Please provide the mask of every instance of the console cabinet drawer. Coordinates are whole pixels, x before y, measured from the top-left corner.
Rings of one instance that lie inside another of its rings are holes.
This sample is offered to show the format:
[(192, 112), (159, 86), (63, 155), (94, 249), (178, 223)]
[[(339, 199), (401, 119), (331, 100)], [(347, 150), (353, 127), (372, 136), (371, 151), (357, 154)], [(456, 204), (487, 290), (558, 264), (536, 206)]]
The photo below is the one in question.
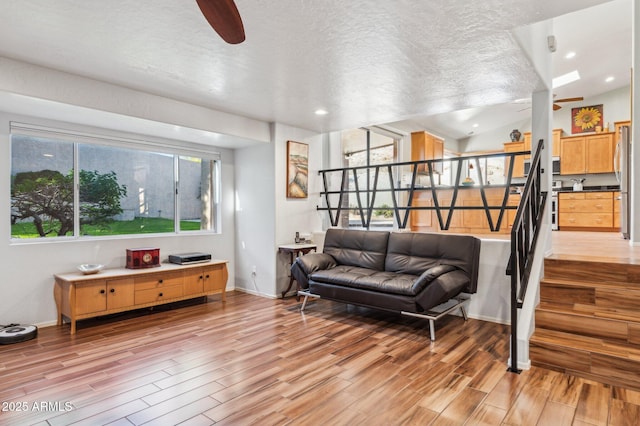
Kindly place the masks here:
[(184, 274), (181, 270), (175, 272), (158, 274), (142, 277), (135, 277), (135, 287), (136, 291), (147, 289), (155, 289), (164, 287), (182, 285)]
[(180, 298), (183, 294), (183, 287), (180, 285), (175, 285), (171, 286), (165, 286), (161, 288), (152, 288), (141, 290), (135, 290), (135, 305), (144, 304), (166, 300), (171, 299)]

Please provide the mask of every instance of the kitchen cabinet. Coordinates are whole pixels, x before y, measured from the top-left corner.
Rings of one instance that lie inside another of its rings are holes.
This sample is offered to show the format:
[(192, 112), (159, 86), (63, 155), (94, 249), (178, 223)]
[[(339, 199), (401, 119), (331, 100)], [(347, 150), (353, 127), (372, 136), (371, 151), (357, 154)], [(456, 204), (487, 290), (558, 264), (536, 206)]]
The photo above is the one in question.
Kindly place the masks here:
[(207, 263), (186, 265), (163, 264), (158, 268), (133, 269), (121, 268), (106, 269), (95, 275), (83, 275), (78, 272), (54, 275), (54, 297), (58, 312), (58, 325), (62, 325), (63, 318), (68, 318), (71, 324), (71, 334), (75, 334), (78, 320), (188, 299), (221, 293), (223, 303), (225, 299), (225, 290), (228, 277), (226, 260), (213, 260)]
[[(513, 158), (514, 161), (512, 177), (524, 177), (524, 156), (520, 155)], [(511, 142), (509, 143), (504, 143), (504, 151), (505, 153), (525, 151), (525, 142)], [(508, 173), (511, 158), (505, 158), (505, 170), (504, 168), (505, 177)]]
[(531, 132), (525, 132), (526, 133), (523, 133), (524, 151), (532, 151), (532, 153), (524, 156), (525, 159), (529, 159), (531, 158), (533, 153), (532, 148), (532, 136)]
[[(552, 134), (552, 141), (551, 145), (553, 157), (560, 157), (560, 140), (562, 135), (563, 129), (553, 129)], [(531, 132), (526, 132), (523, 134), (524, 146), (524, 151), (531, 151), (533, 155), (533, 152), (538, 144), (532, 144), (532, 136)], [(526, 155), (524, 159), (530, 159), (532, 155)]]
[[(411, 161), (418, 161), (438, 159), (443, 159), (444, 155), (444, 140), (423, 131), (411, 133)], [(434, 172), (442, 173), (442, 162), (434, 164)], [(418, 173), (427, 173), (428, 171), (426, 164), (418, 166)]]
[(562, 129), (554, 129), (552, 132), (552, 157), (560, 157), (561, 147), (561, 145)]
[[(453, 211), (448, 231), (456, 233), (469, 233), (484, 234), (491, 233), (485, 211), (472, 209), (462, 209)], [(416, 232), (447, 232), (441, 230), (436, 211), (432, 210), (413, 210), (411, 214), (411, 231)], [(480, 190), (476, 188), (461, 188), (458, 192), (456, 200), (456, 207), (483, 206)], [(443, 221), (446, 222), (449, 211), (447, 207), (451, 206), (453, 191), (448, 189), (438, 189), (436, 191)], [(504, 197), (504, 188), (485, 188), (485, 194), (488, 205), (496, 207), (501, 205)], [(413, 206), (434, 206), (431, 191), (421, 191), (415, 195)], [(505, 209), (499, 233), (509, 233), (517, 211)], [(520, 194), (510, 194), (506, 205), (517, 207), (520, 201)], [(496, 227), (499, 214), (499, 209), (491, 209), (492, 224)]]
[(612, 173), (614, 170), (614, 155), (615, 145), (613, 132), (607, 132), (584, 136), (574, 136), (562, 138), (560, 143), (561, 171), (561, 175), (572, 175), (590, 173)]
[(559, 203), (559, 230), (586, 230), (590, 229), (595, 230), (611, 231), (614, 227), (614, 199), (612, 191), (604, 191), (600, 192), (561, 192), (558, 197)]

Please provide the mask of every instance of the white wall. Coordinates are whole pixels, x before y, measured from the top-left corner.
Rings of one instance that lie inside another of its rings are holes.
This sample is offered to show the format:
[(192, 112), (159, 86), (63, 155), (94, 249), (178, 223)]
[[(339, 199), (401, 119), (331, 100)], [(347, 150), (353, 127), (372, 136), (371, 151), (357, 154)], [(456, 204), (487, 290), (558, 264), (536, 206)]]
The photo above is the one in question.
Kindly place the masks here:
[[(275, 185), (274, 143), (236, 150), (235, 190), (236, 227), (235, 231), (236, 243), (236, 288), (256, 294), (263, 294), (269, 296), (275, 296), (274, 282), (276, 273), (274, 260), (276, 247), (275, 236)], [(254, 265), (256, 269), (256, 276), (252, 277), (252, 269)]]
[(73, 122), (74, 116), (68, 116), (69, 122), (54, 122), (37, 117), (26, 117), (0, 111), (0, 171), (5, 178), (0, 181), (0, 233), (4, 236), (5, 244), (0, 244), (0, 256), (3, 266), (3, 278), (0, 282), (0, 324), (15, 323), (37, 324), (41, 325), (55, 323), (56, 310), (53, 298), (53, 277), (55, 273), (72, 272), (80, 263), (101, 263), (109, 267), (124, 267), (126, 248), (158, 246), (163, 260), (171, 253), (191, 251), (201, 251), (211, 253), (216, 258), (230, 260), (228, 289), (234, 288), (234, 236), (235, 220), (233, 208), (234, 168), (234, 151), (225, 149), (218, 149), (222, 158), (222, 215), (221, 219), (222, 233), (215, 235), (202, 235), (150, 237), (122, 237), (111, 239), (64, 241), (32, 241), (16, 243), (10, 243), (10, 191), (9, 178), (11, 171), (9, 125), (10, 120), (74, 130), (78, 130), (80, 126)]
[[(317, 171), (323, 168), (324, 136), (316, 133), (274, 122), (272, 126), (272, 143), (240, 149), (236, 151), (236, 189), (238, 202), (236, 216), (237, 257), (236, 280), (237, 288), (252, 293), (270, 297), (278, 297), (288, 284), (288, 256), (276, 253), (279, 245), (293, 243), (296, 231), (307, 235), (322, 230), (324, 212), (315, 211), (320, 202), (321, 181)], [(286, 153), (288, 140), (309, 144), (308, 198), (300, 199), (290, 199), (286, 197)], [(255, 265), (256, 275), (251, 274)]]

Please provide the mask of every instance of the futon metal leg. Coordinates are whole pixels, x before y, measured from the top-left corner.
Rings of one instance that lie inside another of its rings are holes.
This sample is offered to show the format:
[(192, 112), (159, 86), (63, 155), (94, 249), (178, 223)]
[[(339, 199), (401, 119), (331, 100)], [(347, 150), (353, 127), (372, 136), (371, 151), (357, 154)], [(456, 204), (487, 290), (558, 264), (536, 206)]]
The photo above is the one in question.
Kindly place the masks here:
[(460, 305), (460, 310), (463, 317), (466, 322), (468, 319), (468, 317), (465, 309), (463, 305)]
[(433, 320), (429, 320), (430, 337), (431, 341), (435, 341), (435, 321)]
[(305, 294), (304, 297), (304, 299), (300, 310), (303, 311), (304, 311), (304, 310), (306, 306), (307, 301), (309, 297), (309, 295)]

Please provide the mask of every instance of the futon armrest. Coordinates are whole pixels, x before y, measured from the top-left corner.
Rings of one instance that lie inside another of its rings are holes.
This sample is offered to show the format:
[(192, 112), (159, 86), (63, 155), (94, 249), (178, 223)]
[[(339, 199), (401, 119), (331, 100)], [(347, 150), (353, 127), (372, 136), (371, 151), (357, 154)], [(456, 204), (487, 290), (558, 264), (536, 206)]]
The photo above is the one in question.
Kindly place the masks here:
[(308, 288), (308, 278), (310, 274), (316, 271), (334, 268), (337, 264), (333, 257), (324, 253), (310, 253), (297, 258), (291, 267), (291, 273), (302, 289)]
[(438, 265), (427, 270), (420, 275), (413, 284), (413, 288), (414, 294), (418, 293), (434, 280), (442, 275), (446, 273), (451, 272), (457, 269), (456, 267), (449, 265)]
[(303, 256), (297, 258), (295, 263), (299, 264), (300, 268), (308, 275), (318, 270), (322, 270), (331, 269), (338, 265), (335, 260), (331, 255), (324, 253), (310, 253)]

